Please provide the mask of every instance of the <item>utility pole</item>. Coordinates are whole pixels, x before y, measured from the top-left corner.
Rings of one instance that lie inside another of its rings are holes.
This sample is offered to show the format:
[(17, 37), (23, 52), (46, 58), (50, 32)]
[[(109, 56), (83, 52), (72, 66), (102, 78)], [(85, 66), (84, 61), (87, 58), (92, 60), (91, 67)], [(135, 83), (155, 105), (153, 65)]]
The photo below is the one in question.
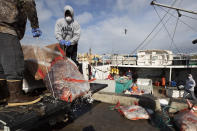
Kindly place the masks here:
[(149, 4), (159, 6), (172, 9), (179, 11), (187, 12), (188, 13), (197, 14), (197, 12), (187, 10), (175, 7), (173, 7), (166, 5), (158, 3), (157, 4), (154, 0)]

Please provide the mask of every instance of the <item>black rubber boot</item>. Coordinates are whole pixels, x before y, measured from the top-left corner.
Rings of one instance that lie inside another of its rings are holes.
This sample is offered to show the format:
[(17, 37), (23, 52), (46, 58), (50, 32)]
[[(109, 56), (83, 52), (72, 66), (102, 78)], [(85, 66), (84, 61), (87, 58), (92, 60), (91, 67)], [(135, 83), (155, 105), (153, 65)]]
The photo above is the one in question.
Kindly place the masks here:
[(22, 91), (22, 81), (7, 81), (7, 86), (9, 90), (10, 94), (10, 96), (8, 100), (8, 103), (24, 103), (31, 102), (37, 99), (39, 97), (33, 97), (25, 95), (24, 94)]
[(7, 87), (7, 83), (6, 80), (0, 80), (0, 105), (3, 104), (7, 103), (7, 100), (9, 96), (9, 91)]

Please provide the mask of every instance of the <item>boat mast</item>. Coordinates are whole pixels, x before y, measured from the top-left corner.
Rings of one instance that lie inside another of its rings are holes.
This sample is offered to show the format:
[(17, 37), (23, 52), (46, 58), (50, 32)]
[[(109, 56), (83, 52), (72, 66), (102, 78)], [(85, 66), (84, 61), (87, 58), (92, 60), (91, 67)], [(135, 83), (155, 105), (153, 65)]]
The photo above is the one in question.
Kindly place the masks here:
[[(159, 6), (167, 8), (173, 9), (177, 11), (179, 17), (181, 17), (181, 15), (179, 11), (181, 11), (193, 14), (197, 14), (197, 12), (192, 11), (179, 8), (175, 7), (173, 7), (166, 5), (155, 2), (155, 0), (154, 0), (149, 4)], [(191, 42), (194, 44), (196, 44), (197, 43), (197, 39), (196, 39)]]
[(187, 12), (188, 13), (197, 14), (197, 12), (192, 11), (179, 8), (175, 7), (173, 7), (166, 5), (158, 3), (157, 4), (154, 0), (149, 4), (159, 6), (172, 9), (179, 11)]

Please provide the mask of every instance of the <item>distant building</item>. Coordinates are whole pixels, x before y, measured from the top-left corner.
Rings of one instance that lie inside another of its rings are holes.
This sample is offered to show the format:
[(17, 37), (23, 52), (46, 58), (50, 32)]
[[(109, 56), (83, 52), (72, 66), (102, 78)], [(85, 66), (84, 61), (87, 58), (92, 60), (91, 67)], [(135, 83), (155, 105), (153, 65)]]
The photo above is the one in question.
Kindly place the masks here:
[(100, 63), (102, 62), (102, 56), (101, 56), (97, 54), (88, 53), (90, 54), (86, 53), (83, 53), (85, 54), (78, 54), (78, 60), (80, 63), (85, 62), (89, 62), (89, 64)]

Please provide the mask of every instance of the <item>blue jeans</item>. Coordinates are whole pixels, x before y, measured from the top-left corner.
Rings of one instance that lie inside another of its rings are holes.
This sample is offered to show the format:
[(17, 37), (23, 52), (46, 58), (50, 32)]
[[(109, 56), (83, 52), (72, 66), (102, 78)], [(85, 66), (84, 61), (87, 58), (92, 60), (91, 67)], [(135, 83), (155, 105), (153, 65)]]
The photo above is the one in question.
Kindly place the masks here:
[(192, 99), (196, 101), (197, 99), (195, 95), (194, 91), (186, 90), (185, 88), (183, 96), (184, 99), (189, 96), (190, 97), (194, 98)]
[(17, 36), (12, 35), (3, 33), (0, 33), (0, 77), (1, 79), (14, 80), (21, 80), (23, 79), (24, 69), (24, 58), (22, 48), (19, 40)]

